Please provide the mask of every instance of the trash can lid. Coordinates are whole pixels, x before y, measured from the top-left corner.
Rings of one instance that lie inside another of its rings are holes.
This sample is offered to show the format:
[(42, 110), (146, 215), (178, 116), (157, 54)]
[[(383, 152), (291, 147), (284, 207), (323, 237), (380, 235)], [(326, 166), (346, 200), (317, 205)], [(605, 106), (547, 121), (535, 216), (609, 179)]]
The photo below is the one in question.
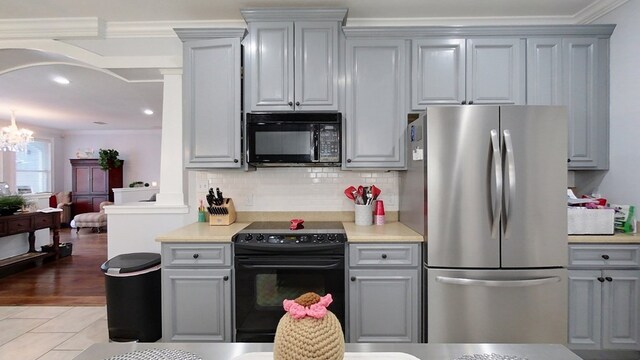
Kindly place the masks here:
[(101, 266), (101, 270), (106, 273), (128, 273), (143, 270), (157, 265), (161, 263), (161, 255), (156, 253), (132, 253), (128, 254), (121, 254), (105, 262)]

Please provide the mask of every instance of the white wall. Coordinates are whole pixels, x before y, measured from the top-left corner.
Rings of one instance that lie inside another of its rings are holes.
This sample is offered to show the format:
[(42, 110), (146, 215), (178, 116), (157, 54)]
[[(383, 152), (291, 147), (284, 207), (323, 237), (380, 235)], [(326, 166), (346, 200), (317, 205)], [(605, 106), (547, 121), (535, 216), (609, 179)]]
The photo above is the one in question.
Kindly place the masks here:
[(94, 149), (97, 158), (99, 149), (115, 149), (120, 153), (119, 158), (124, 160), (123, 177), (123, 186), (127, 187), (131, 182), (141, 181), (150, 183), (154, 181), (160, 183), (160, 162), (161, 134), (160, 130), (141, 130), (139, 131), (93, 131), (65, 133), (64, 140), (63, 162), (64, 166), (64, 189), (70, 191), (72, 187), (71, 168), (69, 159), (75, 159), (77, 150)]
[(613, 203), (624, 204), (640, 205), (640, 187), (637, 183), (640, 179), (640, 159), (638, 146), (640, 139), (640, 104), (638, 100), (640, 93), (640, 21), (640, 1), (629, 1), (605, 16), (596, 21), (602, 24), (617, 24), (610, 42), (610, 169), (604, 176), (598, 190), (604, 196)]

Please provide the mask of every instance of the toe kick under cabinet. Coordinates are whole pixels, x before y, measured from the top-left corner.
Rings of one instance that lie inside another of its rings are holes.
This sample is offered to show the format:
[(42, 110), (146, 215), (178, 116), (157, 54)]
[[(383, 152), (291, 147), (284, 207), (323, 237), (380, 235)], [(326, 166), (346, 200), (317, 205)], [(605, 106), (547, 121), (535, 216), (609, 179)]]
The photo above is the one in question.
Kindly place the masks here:
[(349, 307), (349, 342), (420, 342), (421, 297), (420, 290), (420, 244), (380, 243), (359, 243), (349, 245), (349, 268), (348, 273)]
[(185, 342), (194, 341), (217, 342), (230, 342), (232, 338), (232, 328), (231, 315), (232, 311), (231, 244), (191, 243), (162, 243), (162, 312), (163, 342)]
[(574, 350), (640, 350), (640, 245), (598, 244), (571, 244), (569, 248), (569, 322), (568, 347)]

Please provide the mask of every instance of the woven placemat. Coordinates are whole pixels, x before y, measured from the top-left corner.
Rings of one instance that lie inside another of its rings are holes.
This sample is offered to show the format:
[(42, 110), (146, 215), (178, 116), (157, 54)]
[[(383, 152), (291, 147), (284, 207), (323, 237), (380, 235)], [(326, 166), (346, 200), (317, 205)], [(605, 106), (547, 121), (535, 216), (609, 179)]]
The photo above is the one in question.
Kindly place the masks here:
[(502, 355), (494, 353), (489, 354), (489, 353), (480, 354), (462, 355), (454, 360), (528, 360), (527, 358), (511, 355)]
[(124, 354), (118, 355), (104, 359), (107, 360), (202, 360), (202, 358), (189, 352), (177, 349), (157, 349), (153, 349), (139, 350)]

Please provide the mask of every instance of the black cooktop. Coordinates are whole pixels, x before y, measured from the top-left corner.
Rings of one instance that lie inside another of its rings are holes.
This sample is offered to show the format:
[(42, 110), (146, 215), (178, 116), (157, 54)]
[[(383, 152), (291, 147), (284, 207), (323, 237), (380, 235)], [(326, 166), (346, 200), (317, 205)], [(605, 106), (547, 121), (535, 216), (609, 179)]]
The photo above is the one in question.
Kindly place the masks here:
[(290, 222), (286, 221), (281, 222), (253, 222), (238, 233), (256, 233), (271, 234), (275, 233), (280, 234), (286, 233), (287, 234), (309, 234), (332, 233), (341, 234), (345, 233), (343, 226), (341, 222), (304, 222), (301, 228), (294, 230), (290, 230)]

